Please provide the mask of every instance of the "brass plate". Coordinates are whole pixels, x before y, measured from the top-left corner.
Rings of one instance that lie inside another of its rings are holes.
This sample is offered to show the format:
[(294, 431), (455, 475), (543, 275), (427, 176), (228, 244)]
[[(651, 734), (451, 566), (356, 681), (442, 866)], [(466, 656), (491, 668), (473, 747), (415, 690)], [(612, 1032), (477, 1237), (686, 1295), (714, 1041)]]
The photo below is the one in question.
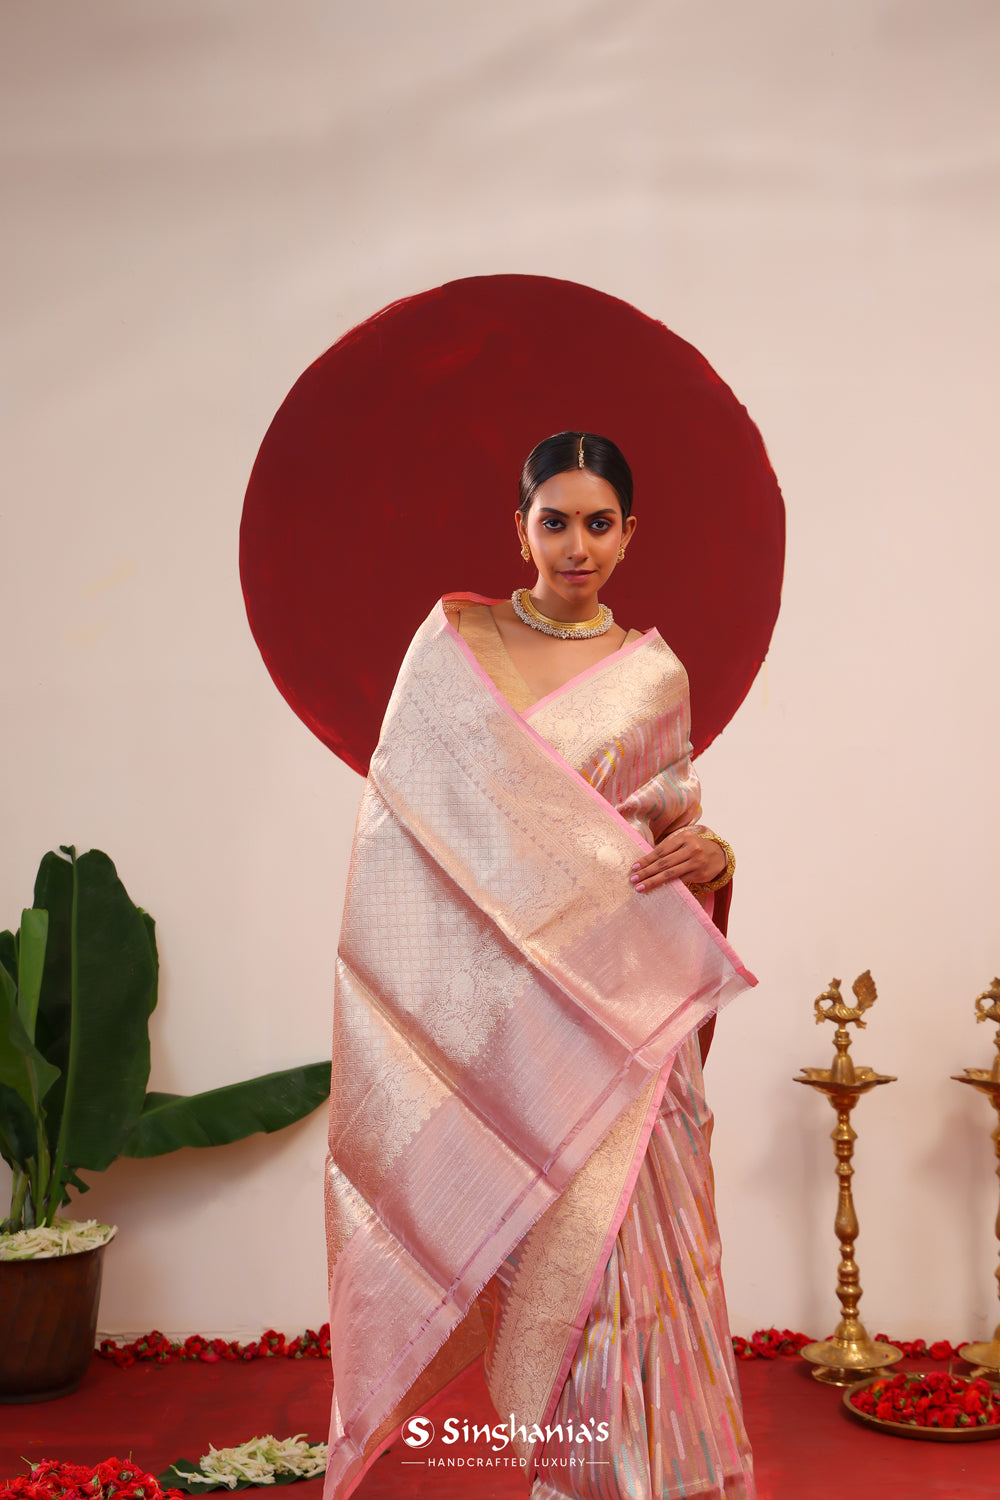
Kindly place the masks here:
[[(947, 1428), (925, 1427), (889, 1421), (864, 1413), (853, 1406), (850, 1399), (852, 1395), (868, 1387), (886, 1376), (874, 1376), (850, 1387), (843, 1395), (843, 1405), (850, 1416), (862, 1424), (878, 1430), (909, 1439), (950, 1443), (976, 1441), (1000, 1438), (1000, 1425), (971, 1426), (962, 1428)], [(972, 1383), (972, 1377), (952, 1376), (968, 1385)]]

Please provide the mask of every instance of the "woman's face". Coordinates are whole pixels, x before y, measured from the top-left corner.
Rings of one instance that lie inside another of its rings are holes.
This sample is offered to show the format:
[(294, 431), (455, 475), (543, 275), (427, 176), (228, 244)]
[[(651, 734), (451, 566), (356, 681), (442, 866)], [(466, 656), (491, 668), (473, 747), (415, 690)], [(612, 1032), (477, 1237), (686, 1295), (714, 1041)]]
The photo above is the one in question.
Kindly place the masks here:
[(636, 523), (631, 515), (623, 526), (620, 502), (612, 485), (585, 469), (571, 469), (554, 476), (536, 489), (525, 523), (516, 511), (517, 531), (522, 542), (526, 540), (539, 573), (539, 582), (570, 602), (596, 593), (611, 575), (618, 561), (619, 547), (627, 544)]

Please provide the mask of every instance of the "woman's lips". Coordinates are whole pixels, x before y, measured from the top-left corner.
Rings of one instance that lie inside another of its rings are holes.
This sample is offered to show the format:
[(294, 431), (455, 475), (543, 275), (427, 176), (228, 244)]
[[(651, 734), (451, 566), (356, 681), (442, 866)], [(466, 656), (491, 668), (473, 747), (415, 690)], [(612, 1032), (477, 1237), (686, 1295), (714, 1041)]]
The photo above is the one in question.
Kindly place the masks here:
[(593, 570), (568, 570), (563, 572), (561, 576), (568, 579), (573, 580), (588, 578), (593, 575)]

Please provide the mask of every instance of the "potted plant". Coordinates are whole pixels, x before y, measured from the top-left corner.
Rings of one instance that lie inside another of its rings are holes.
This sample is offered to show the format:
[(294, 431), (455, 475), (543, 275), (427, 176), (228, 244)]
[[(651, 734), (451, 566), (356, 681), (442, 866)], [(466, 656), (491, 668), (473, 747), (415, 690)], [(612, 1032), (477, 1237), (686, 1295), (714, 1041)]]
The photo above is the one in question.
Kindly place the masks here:
[(0, 1225), (0, 1401), (46, 1400), (77, 1388), (94, 1350), (103, 1250), (114, 1228), (59, 1218), (72, 1193), (88, 1190), (78, 1173), (104, 1171), (118, 1156), (151, 1157), (184, 1147), (225, 1144), (259, 1131), (272, 1132), (305, 1116), (328, 1097), (330, 1062), (305, 1065), (191, 1096), (149, 1092), (150, 1049), (148, 1023), (157, 1000), (158, 959), (153, 918), (131, 901), (109, 857), (97, 849), (79, 856), (71, 845), (43, 857), (35, 884), (33, 907), (23, 912), (19, 932), (0, 932), (0, 1153), (13, 1172), (10, 1214)]

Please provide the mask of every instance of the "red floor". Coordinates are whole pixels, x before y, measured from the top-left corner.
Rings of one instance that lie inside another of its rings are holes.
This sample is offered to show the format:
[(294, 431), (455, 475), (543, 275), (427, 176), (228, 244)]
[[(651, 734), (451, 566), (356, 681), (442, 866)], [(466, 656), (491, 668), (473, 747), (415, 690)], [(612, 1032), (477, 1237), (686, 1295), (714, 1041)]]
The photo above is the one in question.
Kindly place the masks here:
[[(43, 1405), (0, 1406), (0, 1478), (26, 1472), (21, 1459), (55, 1458), (92, 1464), (111, 1455), (132, 1456), (155, 1474), (179, 1456), (195, 1459), (212, 1444), (225, 1447), (269, 1431), (282, 1438), (303, 1431), (313, 1442), (326, 1438), (330, 1377), (323, 1361), (273, 1359), (247, 1363), (139, 1365), (125, 1371), (97, 1358), (76, 1395)], [(748, 1362), (740, 1366), (748, 1428), (754, 1444), (760, 1500), (997, 1500), (1000, 1495), (1000, 1440), (951, 1446), (889, 1437), (857, 1426), (841, 1410), (839, 1392), (818, 1386), (800, 1361)], [(400, 1443), (375, 1463), (357, 1493), (360, 1500), (394, 1500), (430, 1496), (437, 1500), (510, 1500), (523, 1495), (523, 1480), (516, 1469), (439, 1469)], [(476, 1368), (426, 1409), (439, 1428), (445, 1417), (496, 1422)], [(297, 1500), (319, 1500), (323, 1482), (314, 1479), (285, 1492)], [(438, 1438), (427, 1453), (472, 1456), (485, 1453), (480, 1446), (440, 1447)]]

